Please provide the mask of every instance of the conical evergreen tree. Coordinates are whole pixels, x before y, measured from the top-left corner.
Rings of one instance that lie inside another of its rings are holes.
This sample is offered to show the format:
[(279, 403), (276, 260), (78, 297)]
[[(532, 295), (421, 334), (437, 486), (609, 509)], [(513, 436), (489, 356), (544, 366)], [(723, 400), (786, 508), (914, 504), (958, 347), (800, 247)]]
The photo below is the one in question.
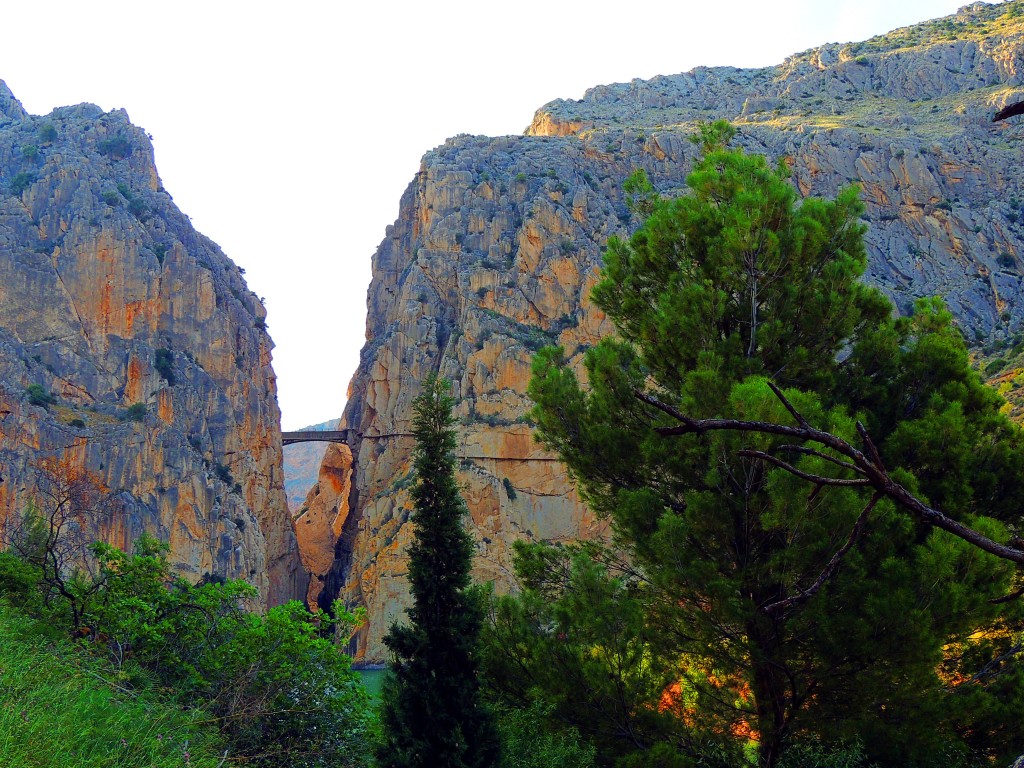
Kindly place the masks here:
[(384, 684), (382, 714), (383, 738), (377, 752), (380, 768), (490, 768), (498, 763), (498, 736), (492, 715), (479, 698), (477, 676), (477, 643), (483, 616), (481, 604), (469, 590), (473, 543), (460, 522), (466, 511), (455, 477), (456, 440), (451, 412), (453, 401), (447, 394), (447, 383), (432, 377), (426, 382), (424, 393), (414, 401), (415, 469), (417, 481), (411, 493), (414, 504), (415, 540), (409, 551), (409, 578), (413, 599), (408, 625), (393, 624), (384, 641), (394, 655), (391, 672)]

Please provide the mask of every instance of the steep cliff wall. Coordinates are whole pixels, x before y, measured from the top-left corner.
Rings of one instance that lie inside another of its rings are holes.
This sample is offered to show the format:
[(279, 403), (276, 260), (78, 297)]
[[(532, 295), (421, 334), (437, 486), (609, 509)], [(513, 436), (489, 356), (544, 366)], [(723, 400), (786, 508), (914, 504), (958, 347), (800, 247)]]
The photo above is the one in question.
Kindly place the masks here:
[(511, 541), (518, 538), (567, 539), (597, 535), (601, 528), (575, 496), (561, 466), (532, 443), (525, 390), (532, 353), (543, 344), (561, 343), (577, 367), (586, 348), (612, 329), (588, 299), (608, 236), (635, 228), (620, 191), (627, 174), (642, 167), (662, 193), (680, 194), (697, 149), (686, 140), (699, 122), (724, 117), (737, 125), (740, 146), (787, 162), (801, 195), (834, 195), (845, 183), (860, 183), (867, 208), (868, 280), (882, 287), (905, 312), (919, 296), (943, 294), (968, 334), (979, 339), (1006, 338), (1023, 329), (1024, 301), (1021, 278), (1024, 237), (1020, 169), (1024, 134), (1018, 125), (989, 122), (997, 107), (1024, 98), (1024, 3), (990, 6), (978, 3), (952, 16), (854, 45), (831, 45), (793, 56), (779, 66), (756, 70), (698, 68), (690, 73), (591, 89), (580, 101), (555, 101), (539, 110), (525, 136), (494, 138), (461, 136), (428, 153), (376, 255), (368, 300), (367, 341), (341, 424), (354, 430), (349, 446), (328, 449), (317, 484), (299, 513), (319, 523), (303, 545), (315, 574), (310, 592), (368, 606), (371, 622), (357, 642), (361, 661), (383, 661), (382, 632), (407, 603), (405, 549), (412, 535), (409, 523), (410, 405), (424, 376), (433, 370), (452, 380), (462, 423), (462, 471), (477, 547), (476, 578), (506, 582)]
[[(121, 111), (107, 113), (89, 104), (57, 109), (46, 117), (29, 116), (0, 81), (0, 477), (0, 519), (20, 513), (32, 495), (33, 467), (41, 455), (59, 455), (98, 474), (117, 497), (122, 514), (104, 527), (103, 535), (124, 548), (146, 530), (169, 542), (177, 571), (194, 578), (206, 573), (248, 579), (271, 604), (303, 594), (307, 588), (284, 498), (279, 413), (263, 305), (246, 287), (240, 270), (209, 240), (197, 233), (161, 186), (148, 137)], [(38, 405), (40, 393), (53, 395), (54, 403)]]

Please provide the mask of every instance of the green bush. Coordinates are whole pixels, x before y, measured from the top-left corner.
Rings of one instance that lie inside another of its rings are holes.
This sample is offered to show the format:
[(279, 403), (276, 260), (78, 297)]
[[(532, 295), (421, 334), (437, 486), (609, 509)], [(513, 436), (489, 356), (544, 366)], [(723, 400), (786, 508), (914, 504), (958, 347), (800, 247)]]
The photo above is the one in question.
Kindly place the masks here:
[(992, 360), (986, 364), (984, 370), (987, 375), (993, 375), (1003, 369), (1007, 364), (1007, 359), (1000, 357)]
[(34, 161), (39, 156), (39, 148), (35, 145), (30, 144), (22, 147), (21, 154), (23, 158), (30, 161)]
[(115, 207), (120, 206), (122, 198), (120, 194), (113, 190), (109, 190), (102, 192), (100, 196), (102, 201), (109, 206)]
[(47, 390), (39, 384), (31, 384), (24, 390), (29, 400), (30, 404), (46, 409), (55, 402), (54, 396)]
[(155, 352), (155, 362), (154, 367), (163, 379), (167, 382), (169, 386), (174, 386), (176, 382), (174, 370), (174, 362), (172, 352), (166, 348), (158, 348)]
[[(215, 728), (199, 724), (209, 716), (200, 708), (185, 712), (158, 696), (144, 673), (131, 665), (120, 668), (87, 655), (66, 640), (54, 638), (51, 627), (0, 604), (0, 676), (3, 705), (0, 709), (0, 765), (42, 768), (132, 768), (139, 765), (155, 768), (212, 768), (219, 766), (224, 745)], [(127, 688), (125, 678), (132, 678), (137, 685)]]
[(149, 207), (141, 198), (132, 196), (128, 202), (128, 209), (131, 214), (140, 219), (144, 219), (149, 211)]
[(82, 419), (78, 418), (74, 418), (68, 422), (69, 426), (76, 428), (84, 428), (86, 425)]
[(51, 123), (47, 123), (40, 127), (38, 134), (40, 140), (44, 143), (51, 143), (56, 140), (58, 134), (55, 126)]
[(122, 159), (131, 153), (132, 146), (131, 141), (126, 137), (122, 135), (118, 135), (113, 137), (99, 141), (97, 145), (98, 151), (102, 154), (117, 159)]
[(553, 730), (545, 727), (551, 720), (552, 709), (536, 703), (527, 709), (498, 711), (498, 725), (501, 738), (503, 759), (501, 768), (591, 768), (595, 760), (595, 748), (582, 741), (577, 729)]
[(515, 501), (517, 497), (516, 491), (513, 485), (507, 477), (502, 479), (502, 483), (507, 496), (510, 501)]
[(125, 409), (122, 420), (137, 422), (142, 422), (148, 410), (146, 403), (133, 403)]
[[(297, 602), (275, 607), (262, 616), (246, 609), (259, 594), (252, 585), (209, 575), (195, 585), (171, 577), (166, 545), (144, 534), (132, 556), (102, 542), (90, 546), (92, 568), (63, 585), (81, 598), (76, 619), (44, 577), (40, 550), (62, 552), (68, 542), (52, 542), (45, 529), (30, 525), (20, 547), (26, 559), (0, 552), (0, 702), (0, 765), (78, 768), (82, 766), (216, 766), (241, 763), (254, 768), (310, 768), (329, 765), (350, 768), (365, 767), (371, 717), (367, 696), (348, 659), (328, 638), (335, 624), (343, 623), (351, 630), (360, 619), (337, 608), (335, 620), (320, 612), (312, 614)], [(9, 612), (3, 603), (17, 603), (54, 637), (76, 637), (77, 649), (65, 640), (31, 653), (38, 643), (15, 643), (30, 649), (12, 662), (4, 629)], [(67, 656), (71, 665), (54, 665), (53, 656)], [(198, 723), (212, 724), (212, 728), (196, 729)], [(115, 683), (107, 692), (103, 681)]]
[(28, 172), (21, 172), (12, 177), (9, 183), (9, 189), (12, 195), (19, 196), (34, 183), (36, 179), (35, 174)]

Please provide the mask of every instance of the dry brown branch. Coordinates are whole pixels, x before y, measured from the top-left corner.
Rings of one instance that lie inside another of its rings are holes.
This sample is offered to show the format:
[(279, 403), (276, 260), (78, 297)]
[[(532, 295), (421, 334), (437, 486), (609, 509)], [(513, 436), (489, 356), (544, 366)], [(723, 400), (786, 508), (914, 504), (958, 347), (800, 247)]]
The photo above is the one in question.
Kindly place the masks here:
[(988, 553), (1009, 561), (1024, 565), (1024, 550), (999, 543), (920, 500), (892, 477), (885, 468), (877, 449), (863, 425), (858, 423), (857, 427), (864, 445), (863, 452), (839, 436), (810, 426), (777, 387), (769, 383), (774, 393), (798, 422), (797, 427), (770, 422), (735, 419), (695, 419), (643, 392), (636, 391), (637, 398), (678, 421), (678, 426), (655, 428), (657, 433), (664, 436), (691, 434), (701, 435), (714, 431), (749, 432), (774, 435), (817, 444), (846, 457), (876, 492), (889, 499), (922, 522), (945, 531)]
[(816, 594), (837, 571), (845, 555), (858, 541), (871, 511), (882, 498), (882, 494), (876, 492), (860, 514), (857, 519), (846, 542), (836, 552), (812, 585), (807, 590), (798, 590), (798, 594), (763, 606), (762, 610), (769, 614), (775, 614), (804, 603)]

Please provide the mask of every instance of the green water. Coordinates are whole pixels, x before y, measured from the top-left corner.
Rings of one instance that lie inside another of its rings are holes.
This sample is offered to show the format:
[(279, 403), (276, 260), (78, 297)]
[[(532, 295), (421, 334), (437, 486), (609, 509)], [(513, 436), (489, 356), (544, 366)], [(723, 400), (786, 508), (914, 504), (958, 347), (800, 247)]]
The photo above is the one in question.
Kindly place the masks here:
[(365, 670), (357, 670), (361, 678), (364, 685), (369, 693), (371, 698), (375, 700), (379, 698), (383, 677), (386, 671), (383, 669), (367, 669)]

